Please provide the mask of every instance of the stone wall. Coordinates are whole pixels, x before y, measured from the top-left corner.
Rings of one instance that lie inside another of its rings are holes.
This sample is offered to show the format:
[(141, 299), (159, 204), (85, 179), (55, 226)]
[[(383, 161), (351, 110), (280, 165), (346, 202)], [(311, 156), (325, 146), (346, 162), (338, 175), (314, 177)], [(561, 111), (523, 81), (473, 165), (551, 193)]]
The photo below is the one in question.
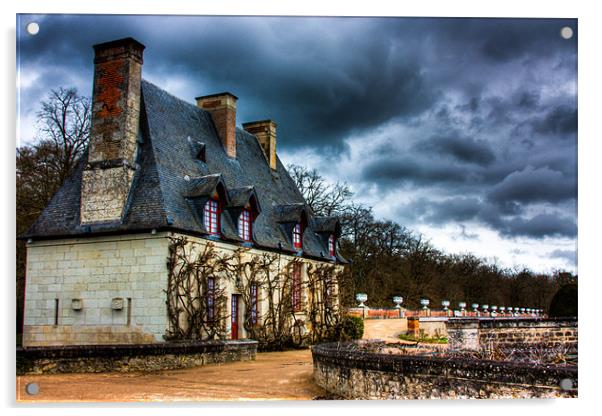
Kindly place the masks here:
[(28, 244), (26, 280), (23, 346), (104, 344), (161, 342), (168, 323), (165, 307), (165, 293), (167, 281), (166, 259), (168, 252), (168, 240), (165, 233), (150, 234), (43, 241), (38, 241)]
[(518, 345), (531, 344), (536, 344), (547, 347), (562, 345), (567, 347), (569, 351), (576, 352), (578, 341), (578, 324), (575, 318), (544, 319), (536, 318), (451, 318), (448, 322), (449, 347), (453, 349), (471, 349), (475, 350), (485, 346), (490, 347), (511, 348)]
[(36, 347), (17, 350), (17, 374), (71, 373), (88, 372), (108, 372), (157, 371), (162, 370), (193, 367), (207, 364), (249, 360), (255, 360), (257, 349), (257, 341), (213, 341), (211, 342), (175, 343), (109, 346)]
[[(312, 348), (314, 367), (314, 378), (317, 384), (333, 394), (346, 399), (435, 399), (499, 398), (564, 397), (577, 397), (577, 368), (519, 364), (515, 363), (441, 357), (434, 357), (393, 354), (382, 354), (363, 351), (336, 343), (318, 345)], [(569, 378), (573, 384), (573, 389), (565, 390), (560, 389), (560, 381)]]
[[(170, 236), (177, 237), (183, 235), (164, 232), (142, 234), (36, 241), (28, 243), (25, 300), (23, 347), (37, 346), (131, 344), (163, 342), (169, 323), (166, 306), (166, 293), (168, 280), (167, 259), (169, 254)], [(259, 323), (268, 309), (268, 301), (266, 291), (260, 288), (258, 307)], [(227, 281), (226, 311), (231, 311), (231, 295), (239, 293), (234, 281)], [(231, 255), (238, 246), (217, 241), (212, 241), (218, 251)], [(239, 338), (249, 337), (243, 326), (245, 310), (242, 301), (239, 310)], [(281, 255), (274, 267), (274, 273), (296, 257)], [(188, 237), (191, 243), (197, 243), (192, 252), (202, 249), (208, 240), (196, 237)], [(302, 281), (307, 284), (307, 265), (319, 263), (303, 258)], [(309, 320), (306, 309), (295, 313), (295, 318), (308, 324)], [(244, 256), (262, 255), (264, 251), (251, 248)], [(302, 305), (308, 305), (309, 292), (306, 288), (302, 294)], [(226, 318), (226, 332), (231, 333), (231, 320)], [(276, 295), (275, 304), (279, 301)]]

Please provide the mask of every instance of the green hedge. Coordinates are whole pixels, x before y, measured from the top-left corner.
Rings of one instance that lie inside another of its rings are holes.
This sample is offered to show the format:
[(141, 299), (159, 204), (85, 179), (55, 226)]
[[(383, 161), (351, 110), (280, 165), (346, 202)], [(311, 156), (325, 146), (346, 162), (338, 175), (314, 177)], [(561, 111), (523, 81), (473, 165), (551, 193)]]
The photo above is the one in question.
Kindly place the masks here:
[(361, 339), (363, 337), (364, 329), (364, 323), (362, 318), (358, 317), (349, 316), (345, 316), (338, 324), (336, 333), (337, 339), (342, 341), (351, 340)]

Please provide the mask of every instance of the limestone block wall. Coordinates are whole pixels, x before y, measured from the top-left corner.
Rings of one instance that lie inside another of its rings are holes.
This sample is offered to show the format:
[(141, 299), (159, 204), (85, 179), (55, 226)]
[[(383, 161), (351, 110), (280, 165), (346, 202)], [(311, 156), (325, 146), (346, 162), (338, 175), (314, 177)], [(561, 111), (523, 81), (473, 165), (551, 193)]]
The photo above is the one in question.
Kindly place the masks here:
[[(169, 322), (166, 305), (166, 295), (168, 280), (167, 259), (169, 254), (170, 238), (181, 235), (166, 233), (144, 234), (38, 241), (28, 243), (23, 343), (24, 347), (43, 346), (110, 344), (130, 344), (162, 342), (169, 327)], [(259, 288), (258, 318), (260, 323), (264, 313), (268, 310), (268, 301), (265, 289)], [(231, 309), (232, 294), (239, 294), (234, 281), (228, 281), (226, 287), (228, 316)], [(248, 337), (243, 325), (245, 310), (244, 302), (239, 302), (239, 339)], [(217, 250), (225, 254), (231, 253), (238, 247), (218, 241), (212, 241)], [(208, 240), (196, 237), (186, 237), (195, 244), (197, 250), (207, 244)], [(285, 267), (293, 257), (282, 255), (274, 268)], [(302, 269), (302, 281), (307, 281), (307, 264), (316, 262), (304, 259)], [(296, 319), (309, 323), (304, 310), (295, 314)], [(249, 256), (264, 254), (262, 250), (251, 249), (244, 254)], [(310, 294), (305, 289), (302, 293), (302, 304), (307, 304)], [(231, 337), (231, 319), (226, 319), (227, 335)]]
[(111, 344), (147, 343), (160, 342), (167, 326), (167, 319), (165, 307), (167, 241), (166, 233), (150, 234), (39, 241), (28, 244), (26, 282), (23, 346)]

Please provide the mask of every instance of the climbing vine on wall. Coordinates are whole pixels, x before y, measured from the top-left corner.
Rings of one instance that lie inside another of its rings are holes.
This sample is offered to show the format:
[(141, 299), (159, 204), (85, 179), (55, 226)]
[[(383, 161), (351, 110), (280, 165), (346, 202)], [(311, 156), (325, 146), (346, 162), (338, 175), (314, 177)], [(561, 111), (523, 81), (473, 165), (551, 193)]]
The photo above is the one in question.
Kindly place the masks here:
[[(186, 237), (173, 237), (169, 243), (167, 305), (170, 327), (165, 339), (189, 340), (194, 339), (222, 339), (226, 337), (226, 323), (228, 318), (226, 286), (232, 285), (240, 296), (244, 308), (243, 325), (249, 337), (258, 341), (261, 349), (279, 349), (332, 339), (338, 320), (337, 281), (339, 273), (333, 265), (319, 265), (307, 264), (307, 279), (295, 282), (293, 270), (303, 262), (299, 258), (287, 259), (276, 253), (252, 254), (249, 248), (239, 248), (232, 252), (219, 251), (212, 242), (198, 243), (189, 241)], [(293, 301), (294, 284), (300, 285), (300, 292), (304, 295), (296, 305)], [(304, 316), (307, 321), (300, 320), (299, 316)], [(306, 326), (312, 328), (308, 333)]]

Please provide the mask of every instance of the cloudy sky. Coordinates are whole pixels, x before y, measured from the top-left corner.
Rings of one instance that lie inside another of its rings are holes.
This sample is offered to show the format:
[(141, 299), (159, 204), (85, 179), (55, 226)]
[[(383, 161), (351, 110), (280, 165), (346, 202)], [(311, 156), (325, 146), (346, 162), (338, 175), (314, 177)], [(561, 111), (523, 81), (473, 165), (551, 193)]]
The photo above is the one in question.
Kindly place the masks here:
[[(193, 103), (196, 96), (229, 90), (239, 97), (237, 123), (272, 117), (278, 124), (278, 152), (285, 163), (295, 163), (318, 169), (328, 180), (348, 182), (358, 201), (372, 206), (376, 217), (393, 220), (422, 234), (436, 246), (450, 253), (472, 252), (504, 267), (526, 266), (540, 272), (561, 268), (576, 272), (577, 203), (577, 20), (539, 19), (513, 19), (217, 17), (101, 16), (22, 15), (18, 20), (19, 136), (22, 144), (35, 142), (35, 115), (41, 100), (51, 88), (74, 86), (84, 95), (91, 95), (93, 73), (91, 44), (131, 36), (146, 45), (143, 77), (183, 99)], [(31, 20), (40, 23), (40, 32), (33, 37), (23, 29)], [(568, 40), (560, 37), (560, 29), (569, 25), (576, 35)]]

